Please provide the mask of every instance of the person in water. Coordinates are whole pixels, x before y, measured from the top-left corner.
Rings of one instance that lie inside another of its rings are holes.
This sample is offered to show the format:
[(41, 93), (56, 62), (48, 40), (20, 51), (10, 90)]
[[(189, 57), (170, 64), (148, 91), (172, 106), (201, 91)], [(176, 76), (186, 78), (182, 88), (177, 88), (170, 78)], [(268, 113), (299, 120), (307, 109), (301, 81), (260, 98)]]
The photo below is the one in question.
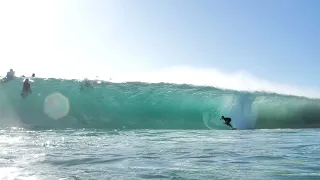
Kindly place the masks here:
[(8, 80), (12, 80), (15, 76), (15, 71), (14, 73), (13, 69), (10, 69), (9, 73), (8, 71), (6, 77)]
[(8, 72), (7, 71), (6, 77), (2, 79), (3, 82), (7, 82), (13, 80), (15, 76), (15, 71), (14, 73), (13, 69), (9, 69), (11, 70)]
[(84, 91), (86, 87), (87, 88), (93, 88), (93, 86), (89, 80), (88, 79), (84, 79), (81, 84), (80, 87), (80, 91)]
[(23, 87), (21, 95), (23, 96), (27, 96), (29, 94), (27, 93), (32, 93), (31, 86), (29, 80), (30, 79), (26, 79), (23, 84)]
[(231, 124), (230, 125), (231, 119), (232, 118), (221, 116), (221, 119), (219, 120), (224, 120), (226, 125), (232, 128), (233, 128)]

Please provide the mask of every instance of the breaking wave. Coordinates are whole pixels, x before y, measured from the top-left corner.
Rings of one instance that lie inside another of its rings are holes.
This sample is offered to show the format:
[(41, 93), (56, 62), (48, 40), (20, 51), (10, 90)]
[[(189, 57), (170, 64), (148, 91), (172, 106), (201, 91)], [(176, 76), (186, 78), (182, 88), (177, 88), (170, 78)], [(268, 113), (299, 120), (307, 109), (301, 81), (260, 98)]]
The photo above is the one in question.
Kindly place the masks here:
[(3, 126), (19, 126), (53, 128), (91, 128), (114, 129), (227, 129), (220, 119), (221, 115), (232, 117), (232, 125), (239, 129), (266, 128), (313, 128), (320, 127), (320, 101), (316, 99), (262, 92), (250, 92), (219, 89), (212, 87), (164, 83), (146, 83), (138, 82), (116, 83), (97, 81), (86, 81), (36, 78), (32, 84), (32, 94), (25, 98), (20, 97), (21, 83), (23, 79), (19, 78), (0, 85), (0, 121)]

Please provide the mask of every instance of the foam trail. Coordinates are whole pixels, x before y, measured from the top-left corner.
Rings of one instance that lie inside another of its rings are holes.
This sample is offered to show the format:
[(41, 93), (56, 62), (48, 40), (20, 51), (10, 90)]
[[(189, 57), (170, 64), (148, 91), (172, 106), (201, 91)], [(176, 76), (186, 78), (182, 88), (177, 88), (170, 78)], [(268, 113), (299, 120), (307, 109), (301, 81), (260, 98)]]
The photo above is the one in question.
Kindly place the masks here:
[(246, 129), (250, 128), (251, 129), (255, 127), (256, 118), (252, 109), (252, 103), (253, 103), (255, 99), (255, 95), (247, 93), (245, 93), (235, 98), (235, 103), (232, 107), (231, 111), (230, 112), (231, 116), (234, 120), (235, 124), (235, 126), (242, 129)]

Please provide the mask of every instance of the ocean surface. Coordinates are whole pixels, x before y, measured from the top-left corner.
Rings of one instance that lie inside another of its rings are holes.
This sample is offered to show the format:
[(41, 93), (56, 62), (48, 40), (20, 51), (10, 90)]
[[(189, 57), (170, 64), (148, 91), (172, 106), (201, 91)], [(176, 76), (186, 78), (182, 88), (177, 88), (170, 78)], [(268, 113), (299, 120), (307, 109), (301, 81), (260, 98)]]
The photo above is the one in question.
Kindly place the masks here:
[[(32, 94), (24, 98), (20, 96), (22, 78), (0, 84), (0, 179), (78, 179), (188, 179), (192, 180), (205, 179), (320, 179), (320, 131), (316, 128), (320, 127), (320, 101), (316, 99), (263, 92), (247, 92), (227, 90), (210, 87), (162, 83), (154, 84), (137, 82), (121, 83), (35, 78), (31, 84)], [(220, 119), (222, 115), (233, 118), (231, 124), (239, 130), (229, 130)]]
[(0, 129), (0, 179), (12, 180), (17, 179), (42, 179), (46, 180), (69, 179), (79, 180), (102, 179), (112, 179), (116, 180), (127, 179), (133, 180), (144, 179), (198, 180), (211, 179), (223, 180), (242, 179), (247, 180), (266, 179), (274, 180), (288, 179), (293, 180), (298, 179), (305, 180), (320, 179), (320, 132), (315, 129), (303, 129), (297, 130), (289, 129), (283, 130), (279, 129), (267, 130), (144, 130), (114, 131), (77, 129), (55, 130), (31, 130), (15, 128)]

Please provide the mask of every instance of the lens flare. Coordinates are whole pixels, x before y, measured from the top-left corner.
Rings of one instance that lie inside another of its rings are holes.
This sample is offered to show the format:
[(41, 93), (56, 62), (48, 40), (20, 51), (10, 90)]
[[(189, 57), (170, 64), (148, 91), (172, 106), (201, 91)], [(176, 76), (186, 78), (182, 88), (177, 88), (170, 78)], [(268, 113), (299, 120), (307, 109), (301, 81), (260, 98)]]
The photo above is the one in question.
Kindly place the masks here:
[(68, 114), (69, 110), (69, 101), (67, 97), (58, 92), (51, 94), (46, 97), (44, 103), (44, 112), (50, 117), (56, 120), (62, 118)]

